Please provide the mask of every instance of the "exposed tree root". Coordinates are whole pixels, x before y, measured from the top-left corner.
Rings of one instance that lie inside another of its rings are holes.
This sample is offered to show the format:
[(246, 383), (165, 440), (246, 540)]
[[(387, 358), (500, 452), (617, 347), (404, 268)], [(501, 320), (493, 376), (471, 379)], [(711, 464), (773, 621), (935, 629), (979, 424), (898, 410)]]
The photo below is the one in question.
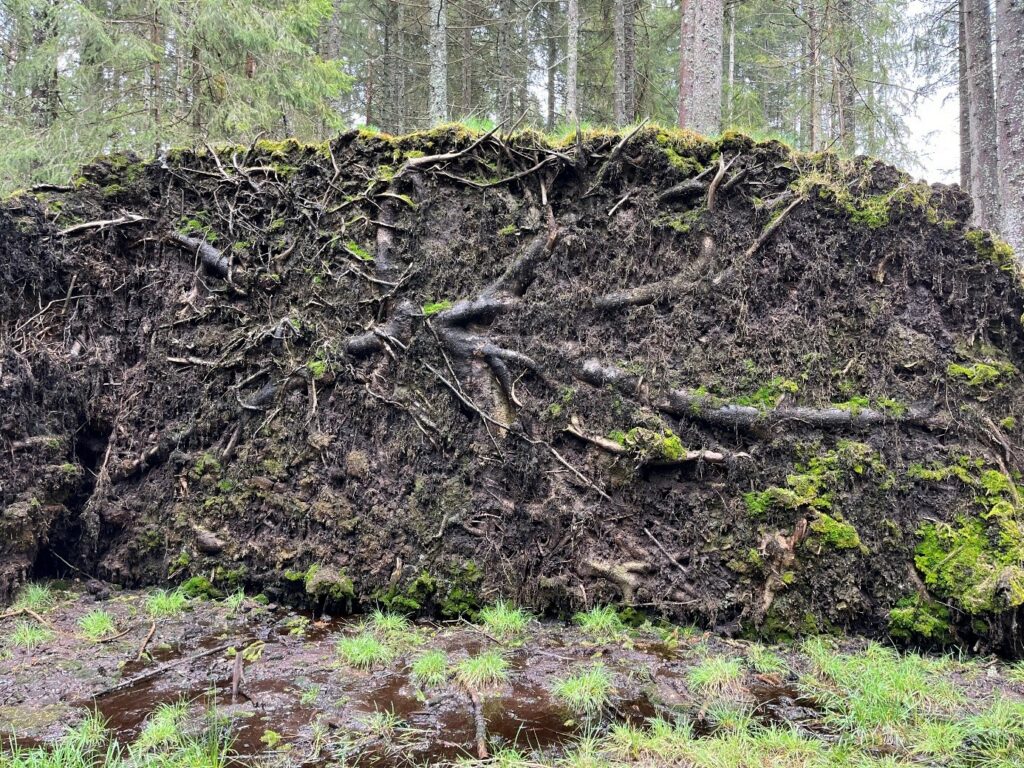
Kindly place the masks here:
[(593, 572), (618, 586), (622, 594), (623, 603), (634, 604), (636, 589), (642, 584), (638, 574), (650, 570), (650, 564), (642, 561), (630, 561), (622, 563), (614, 563), (599, 559), (590, 559), (584, 564)]
[[(826, 429), (876, 426), (886, 424), (897, 424), (934, 429), (946, 426), (946, 420), (929, 408), (912, 407), (901, 413), (889, 413), (870, 408), (856, 408), (788, 406), (763, 410), (756, 407), (721, 403), (720, 399), (707, 395), (693, 394), (681, 389), (669, 389), (664, 394), (664, 400), (655, 404), (658, 409), (677, 417), (697, 420), (714, 426), (735, 429), (757, 429), (775, 426), (787, 422), (796, 422), (809, 426)], [(640, 384), (639, 378), (618, 368), (591, 359), (584, 361), (577, 374), (579, 378), (595, 386), (610, 385), (626, 394), (638, 396)]]
[(230, 259), (217, 249), (204, 240), (186, 236), (176, 232), (171, 232), (166, 235), (168, 241), (198, 255), (204, 267), (213, 274), (222, 278), (227, 278), (231, 268)]

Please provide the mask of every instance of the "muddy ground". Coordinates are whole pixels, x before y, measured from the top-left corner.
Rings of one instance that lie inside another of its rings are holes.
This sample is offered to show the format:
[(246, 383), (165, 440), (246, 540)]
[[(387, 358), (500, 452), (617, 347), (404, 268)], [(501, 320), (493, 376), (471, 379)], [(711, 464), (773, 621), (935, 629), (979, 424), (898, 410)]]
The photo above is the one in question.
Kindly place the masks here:
[(731, 135), (712, 140), (654, 128), (556, 141), (529, 133), (503, 138), (448, 128), (404, 138), (352, 132), (320, 147), (283, 142), (171, 152), (153, 163), (126, 156), (100, 157), (66, 188), (40, 187), (0, 204), (0, 497), (0, 595), (11, 595), (28, 577), (87, 575), (125, 586), (208, 581), (213, 589), (263, 591), (278, 603), (343, 613), (378, 604), (440, 620), (469, 616), (501, 594), (554, 619), (603, 602), (736, 636), (783, 638), (842, 630), (919, 644), (1021, 653), (1024, 580), (1019, 438), (1024, 422), (1024, 299), (1019, 272), (1001, 244), (968, 226), (970, 199), (956, 188), (923, 184), (871, 160), (842, 161)]
[[(826, 751), (835, 748), (836, 766), (850, 758), (851, 743), (865, 759), (922, 760), (910, 723), (966, 721), (1001, 700), (1024, 715), (1024, 670), (993, 659), (928, 661), (926, 685), (911, 701), (926, 715), (905, 715), (866, 735), (856, 730), (870, 724), (840, 718), (844, 704), (818, 699), (834, 686), (823, 672), (828, 663), (798, 644), (773, 647), (719, 637), (692, 627), (619, 628), (602, 637), (573, 624), (532, 621), (523, 633), (498, 639), (483, 624), (417, 622), (396, 633), (365, 619), (314, 617), (248, 598), (231, 605), (224, 601), (193, 600), (177, 615), (152, 618), (147, 609), (150, 593), (62, 584), (54, 586), (60, 602), (31, 620), (46, 626), (52, 634), (36, 648), (20, 648), (9, 640), (15, 618), (0, 619), (0, 735), (25, 747), (54, 742), (91, 712), (99, 713), (118, 740), (131, 742), (160, 705), (186, 701), (193, 720), (200, 723), (211, 708), (230, 721), (233, 757), (239, 765), (427, 765), (482, 758), (474, 699), (483, 719), (486, 756), (518, 754), (516, 765), (552, 763), (577, 749), (582, 737), (600, 737), (620, 723), (645, 731), (654, 718), (690, 725), (697, 739), (726, 738), (738, 728), (790, 730)], [(444, 649), (452, 670), (466, 657), (497, 650), (509, 662), (508, 680), (470, 692), (449, 673), (441, 683), (419, 686), (410, 674), (410, 663), (425, 651)], [(600, 663), (611, 672), (613, 685), (608, 703), (589, 717), (573, 711), (553, 693), (558, 680)], [(337, 640), (369, 631), (394, 650), (394, 658), (366, 669), (355, 668), (338, 654)], [(117, 632), (102, 642), (86, 639), (79, 621), (96, 609), (114, 615)], [(739, 662), (738, 671), (727, 679), (700, 681), (693, 672), (710, 661)], [(868, 652), (864, 641), (846, 640), (823, 646), (833, 658)], [(892, 681), (892, 691), (839, 691), (842, 699), (907, 695)], [(779, 765), (802, 764), (798, 745), (779, 751)], [(1018, 733), (1002, 757), (1024, 756), (1024, 743)], [(971, 743), (949, 753), (964, 756), (943, 764), (970, 764)], [(235, 686), (235, 649), (243, 650), (242, 671)], [(946, 687), (956, 694), (931, 701), (930, 696)]]

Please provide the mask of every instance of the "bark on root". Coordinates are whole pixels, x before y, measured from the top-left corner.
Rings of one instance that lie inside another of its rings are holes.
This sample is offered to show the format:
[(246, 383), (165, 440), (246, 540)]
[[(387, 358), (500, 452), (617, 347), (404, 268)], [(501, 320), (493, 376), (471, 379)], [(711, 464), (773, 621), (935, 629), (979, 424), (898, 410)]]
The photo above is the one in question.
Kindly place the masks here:
[[(712, 396), (694, 394), (681, 389), (669, 389), (664, 394), (664, 399), (654, 407), (675, 417), (694, 419), (713, 426), (734, 429), (761, 429), (792, 421), (824, 429), (877, 426), (887, 424), (896, 424), (934, 429), (944, 426), (944, 420), (930, 408), (913, 407), (900, 414), (886, 412), (871, 408), (858, 408), (787, 406), (763, 410), (752, 406), (724, 404)], [(577, 374), (580, 379), (595, 386), (612, 386), (626, 394), (637, 397), (641, 383), (640, 378), (613, 366), (591, 359), (584, 361)]]

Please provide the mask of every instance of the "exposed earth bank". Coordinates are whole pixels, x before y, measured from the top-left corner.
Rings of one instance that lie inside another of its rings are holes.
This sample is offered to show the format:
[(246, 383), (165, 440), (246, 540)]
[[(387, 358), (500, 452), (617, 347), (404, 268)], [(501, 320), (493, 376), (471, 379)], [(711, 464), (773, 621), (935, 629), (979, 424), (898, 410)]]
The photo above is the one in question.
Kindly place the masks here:
[(652, 128), (555, 142), (527, 132), (505, 139), (450, 128), (400, 138), (352, 132), (322, 146), (274, 143), (173, 152), (150, 164), (125, 156), (101, 157), (67, 188), (38, 188), (0, 204), (0, 477), (0, 593), (8, 595), (29, 576), (81, 572), (124, 585), (208, 581), (214, 590), (257, 587), (279, 601), (343, 610), (375, 604), (440, 616), (469, 615), (499, 594), (552, 616), (599, 604), (774, 639), (835, 629), (1020, 654), (1024, 576), (1019, 439), (1024, 423), (1024, 288), (1005, 246), (968, 227), (969, 199), (955, 188), (920, 185), (884, 164), (807, 155), (730, 134), (716, 141)]

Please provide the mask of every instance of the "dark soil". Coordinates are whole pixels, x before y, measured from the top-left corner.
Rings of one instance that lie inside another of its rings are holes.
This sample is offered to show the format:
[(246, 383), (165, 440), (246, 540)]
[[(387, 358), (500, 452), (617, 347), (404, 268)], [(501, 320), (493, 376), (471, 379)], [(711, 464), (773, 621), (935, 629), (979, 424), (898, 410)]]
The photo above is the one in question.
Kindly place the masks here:
[[(969, 199), (955, 188), (918, 185), (886, 165), (791, 154), (783, 145), (730, 136), (712, 142), (646, 128), (630, 138), (598, 134), (557, 148), (529, 133), (501, 141), (447, 129), (404, 138), (347, 134), (320, 148), (286, 143), (172, 153), (153, 164), (122, 156), (97, 159), (68, 190), (27, 192), (0, 206), (0, 451), (0, 596), (30, 577), (83, 572), (127, 587), (207, 578), (215, 589), (258, 588), (278, 602), (340, 613), (379, 603), (444, 619), (468, 613), (501, 594), (553, 617), (602, 602), (715, 629), (777, 637), (837, 629), (882, 636), (893, 629), (893, 607), (914, 605), (896, 627), (904, 639), (1020, 653), (1024, 571), (1009, 529), (1016, 525), (1024, 402), (1024, 293), (1017, 273), (986, 236), (968, 230)], [(952, 531), (940, 554), (923, 550), (927, 530)], [(953, 535), (976, 522), (984, 532), (966, 548)], [(1006, 479), (1000, 490), (982, 486), (986, 470)]]

